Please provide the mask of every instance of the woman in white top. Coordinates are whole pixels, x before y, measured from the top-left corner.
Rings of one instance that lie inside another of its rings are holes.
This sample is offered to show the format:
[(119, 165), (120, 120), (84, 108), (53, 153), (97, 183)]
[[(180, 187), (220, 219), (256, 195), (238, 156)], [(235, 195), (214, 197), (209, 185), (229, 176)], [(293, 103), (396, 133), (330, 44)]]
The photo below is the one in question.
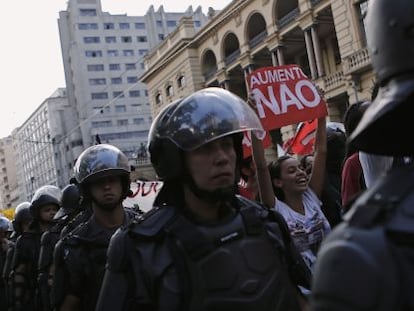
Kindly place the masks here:
[(327, 146), (326, 141), (326, 119), (321, 117), (318, 121), (315, 144), (315, 152), (312, 172), (310, 176), (303, 170), (298, 160), (291, 156), (283, 156), (270, 163), (268, 167), (274, 194), (272, 204), (277, 211), (282, 214), (288, 225), (295, 244), (307, 264), (311, 270), (316, 258), (317, 251), (323, 239), (330, 231), (330, 227), (328, 222), (321, 209), (321, 203), (320, 199), (324, 185)]

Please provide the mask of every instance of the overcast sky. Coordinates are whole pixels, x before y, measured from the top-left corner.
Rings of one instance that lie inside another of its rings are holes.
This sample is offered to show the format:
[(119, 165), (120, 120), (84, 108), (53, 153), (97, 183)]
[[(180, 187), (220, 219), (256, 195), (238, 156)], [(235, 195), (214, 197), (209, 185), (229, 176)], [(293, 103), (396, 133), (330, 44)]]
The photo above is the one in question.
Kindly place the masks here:
[[(17, 0), (7, 1), (1, 0), (0, 5), (0, 11), (3, 15), (0, 19), (0, 37), (2, 41), (2, 47), (0, 51), (0, 105), (1, 109), (0, 118), (0, 138), (11, 134), (12, 130), (22, 124), (41, 103), (59, 87), (64, 87), (65, 85), (57, 22), (59, 11), (66, 10), (67, 0)], [(195, 10), (200, 4), (206, 14), (209, 6), (215, 9), (223, 9), (232, 0), (111, 0), (101, 0), (103, 10), (112, 14), (126, 14), (130, 16), (144, 15), (152, 3), (156, 10), (163, 4), (165, 11), (176, 12), (185, 11), (191, 4)]]

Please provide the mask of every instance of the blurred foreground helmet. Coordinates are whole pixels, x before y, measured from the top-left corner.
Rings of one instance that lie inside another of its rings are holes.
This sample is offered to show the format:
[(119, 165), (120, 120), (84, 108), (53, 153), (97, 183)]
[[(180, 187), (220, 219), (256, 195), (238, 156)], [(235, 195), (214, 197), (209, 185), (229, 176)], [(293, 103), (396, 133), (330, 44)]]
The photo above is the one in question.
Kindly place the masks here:
[(57, 205), (59, 208), (62, 194), (61, 190), (57, 187), (53, 185), (46, 185), (37, 189), (32, 198), (30, 207), (30, 211), (35, 219), (39, 217), (39, 211), (41, 207), (45, 205), (52, 204)]
[(9, 220), (9, 219), (3, 216), (0, 216), (0, 232), (11, 232), (13, 231), (12, 224)]
[(14, 231), (19, 232), (21, 232), (21, 224), (24, 222), (28, 222), (28, 223), (33, 219), (32, 215), (30, 211), (30, 202), (22, 202), (16, 207), (13, 221), (12, 222)]
[(69, 184), (62, 190), (61, 205), (61, 206), (57, 213), (55, 214), (54, 219), (59, 219), (66, 216), (71, 215), (76, 212), (80, 211), (82, 209), (80, 203), (80, 194), (78, 186), (73, 184)]
[(414, 0), (369, 0), (366, 21), (367, 42), (374, 70), (376, 74), (381, 87), (376, 98), (367, 110), (359, 125), (351, 136), (351, 142), (354, 148), (370, 153), (394, 156), (414, 155), (414, 145), (407, 141), (407, 136), (412, 130), (412, 108), (414, 101)]
[(181, 152), (194, 150), (214, 140), (233, 134), (240, 134), (240, 142), (235, 145), (235, 149), (241, 149), (241, 140), (243, 131), (253, 130), (258, 132), (258, 136), (263, 137), (264, 133), (261, 123), (253, 110), (239, 97), (224, 89), (212, 87), (200, 90), (182, 100), (175, 101), (164, 108), (153, 122), (149, 134), (149, 144), (148, 149), (151, 156), (151, 161), (159, 178), (163, 180), (170, 180), (182, 176), (182, 161)]

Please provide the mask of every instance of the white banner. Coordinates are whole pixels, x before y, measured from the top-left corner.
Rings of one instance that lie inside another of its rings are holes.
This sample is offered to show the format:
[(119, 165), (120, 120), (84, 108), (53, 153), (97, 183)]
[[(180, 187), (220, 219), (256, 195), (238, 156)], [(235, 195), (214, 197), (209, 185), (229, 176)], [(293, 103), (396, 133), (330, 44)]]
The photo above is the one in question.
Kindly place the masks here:
[(131, 187), (132, 195), (126, 198), (123, 202), (124, 207), (132, 208), (136, 208), (138, 204), (140, 210), (146, 212), (152, 208), (156, 197), (160, 191), (164, 183), (160, 181), (137, 181), (131, 182)]

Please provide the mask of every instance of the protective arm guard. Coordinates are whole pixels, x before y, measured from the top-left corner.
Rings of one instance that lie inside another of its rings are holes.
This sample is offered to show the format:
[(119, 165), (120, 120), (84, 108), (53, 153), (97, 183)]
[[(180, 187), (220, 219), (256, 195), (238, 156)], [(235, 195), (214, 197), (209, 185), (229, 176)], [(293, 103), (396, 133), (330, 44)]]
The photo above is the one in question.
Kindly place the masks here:
[(315, 267), (311, 302), (315, 311), (323, 311), (334, 310), (338, 311), (395, 310), (395, 302), (401, 289), (397, 280), (398, 271), (392, 261), (392, 257), (386, 243), (384, 232), (381, 228), (365, 229), (349, 227), (345, 224), (340, 224), (336, 230), (331, 233), (321, 247)]
[(127, 254), (129, 251), (126, 246), (128, 237), (126, 231), (128, 229), (118, 229), (112, 237), (108, 248), (106, 270), (96, 307), (96, 311), (127, 310), (128, 302), (128, 295), (131, 291), (130, 286), (133, 284), (128, 284), (128, 280), (127, 275), (134, 272), (126, 270), (127, 262)]

